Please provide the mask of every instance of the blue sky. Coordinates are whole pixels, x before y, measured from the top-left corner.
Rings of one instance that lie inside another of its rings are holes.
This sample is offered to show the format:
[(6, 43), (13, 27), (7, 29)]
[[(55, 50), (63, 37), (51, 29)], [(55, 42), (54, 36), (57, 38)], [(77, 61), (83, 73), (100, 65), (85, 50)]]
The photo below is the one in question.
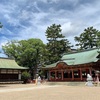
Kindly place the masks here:
[(50, 26), (55, 23), (56, 24), (60, 24), (62, 29), (62, 34), (73, 44), (75, 44), (74, 37), (77, 36), (83, 32), (85, 28), (92, 26), (97, 29), (100, 30), (100, 0), (0, 0), (0, 21), (3, 25), (3, 27), (4, 28), (0, 29), (0, 47), (6, 43), (7, 41), (14, 40), (19, 40), (33, 38), (40, 38), (44, 43), (48, 43), (47, 42), (45, 35), (45, 32), (48, 26)]

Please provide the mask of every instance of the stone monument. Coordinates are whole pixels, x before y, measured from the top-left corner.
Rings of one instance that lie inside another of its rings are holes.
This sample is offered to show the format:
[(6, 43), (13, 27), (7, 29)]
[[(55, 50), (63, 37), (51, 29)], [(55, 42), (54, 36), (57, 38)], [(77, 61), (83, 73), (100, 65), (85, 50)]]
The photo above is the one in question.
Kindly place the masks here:
[(90, 74), (87, 74), (87, 81), (85, 85), (88, 86), (93, 86), (93, 79)]
[(41, 83), (41, 79), (40, 75), (37, 79), (37, 85), (40, 85)]

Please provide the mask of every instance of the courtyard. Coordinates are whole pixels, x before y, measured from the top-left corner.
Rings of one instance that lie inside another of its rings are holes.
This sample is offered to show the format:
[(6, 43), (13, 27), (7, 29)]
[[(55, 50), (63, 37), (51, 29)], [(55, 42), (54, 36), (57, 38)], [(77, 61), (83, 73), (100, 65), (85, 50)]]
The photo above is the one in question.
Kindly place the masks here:
[(68, 85), (43, 85), (27, 84), (0, 84), (0, 100), (100, 100), (100, 87), (88, 87), (84, 85), (80, 85), (76, 86), (77, 85), (72, 86)]

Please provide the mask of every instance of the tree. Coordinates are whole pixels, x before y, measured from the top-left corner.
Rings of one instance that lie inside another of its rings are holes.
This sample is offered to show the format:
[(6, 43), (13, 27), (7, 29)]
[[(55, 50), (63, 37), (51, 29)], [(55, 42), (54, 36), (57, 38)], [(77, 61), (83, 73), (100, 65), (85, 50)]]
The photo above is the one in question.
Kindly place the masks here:
[(79, 42), (75, 45), (78, 46), (80, 46), (80, 49), (87, 49), (95, 47), (98, 47), (100, 45), (98, 44), (100, 41), (100, 36), (98, 32), (100, 32), (92, 27), (87, 27), (89, 28), (85, 29), (83, 33), (82, 32), (78, 38), (76, 35), (75, 40), (75, 41)]
[(47, 50), (48, 54), (47, 52), (48, 58), (48, 64), (50, 64), (56, 62), (60, 60), (62, 54), (68, 51), (69, 48), (70, 50), (70, 44), (68, 40), (63, 38), (65, 38), (66, 37), (61, 34), (62, 29), (61, 31), (61, 25), (57, 25), (53, 24), (51, 26), (47, 28), (46, 32), (46, 36), (48, 41), (47, 46)]
[(100, 49), (100, 30), (97, 34), (97, 47), (99, 47)]
[(14, 41), (8, 42), (4, 47), (3, 45), (3, 50), (5, 54), (9, 57), (14, 58), (20, 66), (29, 67), (32, 78), (35, 78), (37, 73), (38, 66), (43, 63), (44, 59), (43, 61), (43, 54), (45, 47), (45, 46), (41, 40), (39, 39), (30, 39), (28, 40)]
[[(0, 21), (0, 28), (4, 27), (3, 26)], [(1, 54), (1, 50), (0, 52)]]

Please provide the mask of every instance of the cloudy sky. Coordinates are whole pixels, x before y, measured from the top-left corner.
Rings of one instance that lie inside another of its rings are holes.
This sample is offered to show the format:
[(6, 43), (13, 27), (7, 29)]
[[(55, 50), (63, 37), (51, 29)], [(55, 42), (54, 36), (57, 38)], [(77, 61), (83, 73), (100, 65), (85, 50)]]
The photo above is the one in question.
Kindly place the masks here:
[(74, 39), (75, 36), (79, 36), (84, 30), (86, 28), (92, 26), (97, 29), (100, 30), (100, 0), (0, 0), (0, 21), (3, 25), (3, 27), (4, 28), (0, 29), (0, 47), (10, 40), (19, 40), (33, 38), (40, 38), (44, 43), (48, 43), (47, 42), (45, 35), (45, 32), (48, 26), (50, 26), (55, 23), (56, 24), (60, 24), (62, 29), (62, 34), (73, 44), (75, 44)]

